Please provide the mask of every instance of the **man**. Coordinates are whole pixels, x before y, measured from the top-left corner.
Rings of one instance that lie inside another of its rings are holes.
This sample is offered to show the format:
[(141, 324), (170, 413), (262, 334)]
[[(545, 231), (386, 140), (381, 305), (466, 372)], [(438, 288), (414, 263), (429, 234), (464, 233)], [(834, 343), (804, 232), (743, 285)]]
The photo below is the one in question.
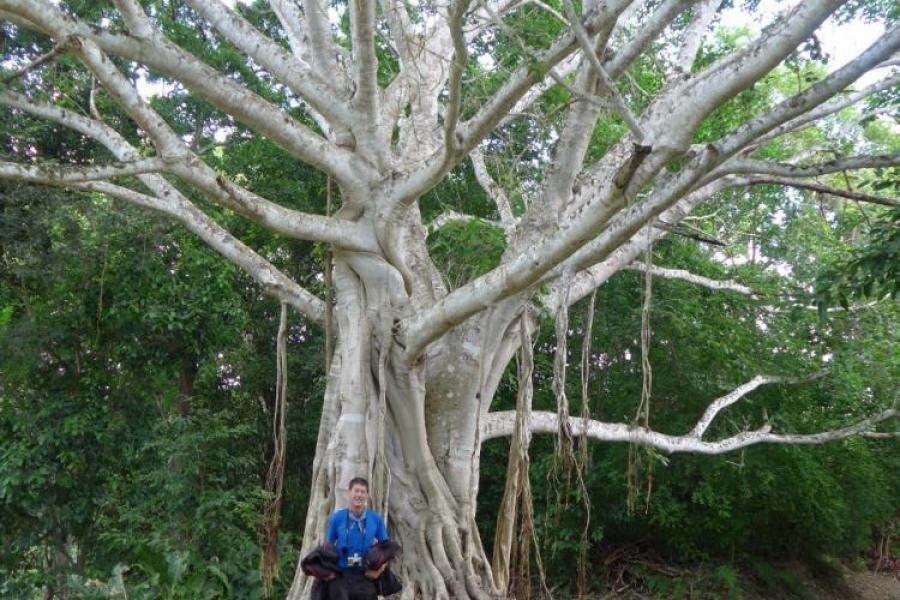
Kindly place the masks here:
[[(375, 600), (377, 596), (376, 580), (380, 577), (387, 565), (383, 563), (378, 569), (368, 569), (365, 563), (365, 556), (374, 544), (388, 540), (388, 534), (384, 523), (380, 516), (374, 511), (366, 509), (368, 498), (368, 481), (358, 476), (350, 481), (348, 491), (349, 508), (336, 511), (330, 518), (325, 540), (335, 545), (338, 555), (338, 566), (341, 570), (340, 578), (350, 600)], [(337, 576), (333, 575), (324, 580), (331, 581)]]

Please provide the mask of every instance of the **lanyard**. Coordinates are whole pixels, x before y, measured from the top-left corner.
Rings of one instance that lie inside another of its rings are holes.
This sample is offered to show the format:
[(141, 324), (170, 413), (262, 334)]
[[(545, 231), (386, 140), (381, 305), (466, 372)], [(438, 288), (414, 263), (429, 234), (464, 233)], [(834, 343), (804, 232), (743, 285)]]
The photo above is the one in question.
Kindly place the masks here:
[(349, 537), (351, 525), (351, 520), (355, 521), (359, 523), (359, 527), (362, 537), (363, 544), (365, 544), (366, 534), (366, 530), (367, 512), (364, 508), (361, 519), (354, 519), (353, 517), (352, 510), (348, 509), (346, 525), (346, 538), (348, 546), (350, 543)]

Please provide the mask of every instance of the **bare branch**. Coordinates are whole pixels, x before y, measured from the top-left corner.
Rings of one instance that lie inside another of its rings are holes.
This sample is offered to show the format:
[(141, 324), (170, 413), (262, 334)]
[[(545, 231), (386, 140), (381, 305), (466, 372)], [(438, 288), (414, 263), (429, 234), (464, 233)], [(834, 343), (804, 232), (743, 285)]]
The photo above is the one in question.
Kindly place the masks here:
[(716, 16), (721, 0), (702, 0), (695, 10), (690, 24), (685, 32), (679, 48), (678, 54), (675, 60), (675, 67), (682, 73), (690, 73), (704, 35)]
[(654, 11), (638, 29), (625, 45), (618, 51), (606, 65), (610, 77), (615, 79), (622, 75), (628, 67), (665, 28), (670, 23), (685, 9), (699, 0), (665, 0)]
[[(674, 225), (658, 219), (652, 226), (673, 234), (704, 243), (724, 247), (728, 246), (729, 243), (721, 239), (712, 236), (698, 229), (685, 225)], [(688, 220), (687, 216), (684, 220)]]
[(339, 58), (342, 49), (338, 47), (333, 37), (328, 15), (328, 2), (324, 0), (300, 0), (303, 10), (304, 19), (308, 27), (311, 57), (321, 77), (336, 77), (341, 81), (345, 82), (344, 88), (348, 87), (349, 79)]
[[(682, 269), (672, 269), (653, 266), (650, 271), (651, 275), (662, 278), (680, 280), (714, 290), (729, 291), (748, 296), (755, 296), (759, 293), (747, 286), (733, 281), (726, 281), (718, 280), (698, 275)], [(646, 266), (638, 262), (634, 262), (623, 269), (645, 273), (646, 271)]]
[[(616, 228), (611, 227), (569, 259), (572, 265), (581, 265), (572, 285), (570, 293), (570, 302), (576, 302), (589, 294), (625, 266), (632, 263), (644, 250), (648, 241), (654, 241), (663, 235), (667, 230), (648, 223), (628, 240), (610, 253), (602, 249), (607, 247), (608, 237), (613, 236)], [(660, 215), (656, 223), (664, 220), (667, 224), (677, 225), (698, 205), (708, 200), (721, 190), (740, 183), (733, 177), (723, 177), (690, 193)], [(551, 295), (542, 297), (543, 303), (554, 307), (555, 297)], [(649, 239), (645, 227), (653, 227)]]
[(849, 170), (884, 167), (900, 165), (900, 152), (890, 155), (864, 155), (841, 158), (830, 161), (806, 165), (799, 165), (784, 163), (774, 163), (755, 159), (737, 158), (731, 159), (713, 173), (717, 176), (724, 173), (762, 175), (777, 177), (812, 177)]
[[(368, 229), (351, 222), (287, 209), (249, 192), (227, 181), (195, 156), (188, 160), (163, 161), (169, 169), (181, 175), (204, 191), (213, 199), (278, 233), (294, 238), (333, 243), (337, 246), (366, 251), (371, 251), (376, 245)], [(11, 92), (0, 92), (0, 105), (20, 110), (73, 129), (98, 141), (106, 147), (123, 163), (132, 163), (142, 159), (135, 149), (115, 130), (101, 122), (57, 106), (35, 102), (22, 95)], [(58, 185), (63, 182), (47, 180), (45, 183)]]
[(236, 81), (218, 72), (178, 46), (163, 38), (142, 39), (98, 29), (84, 22), (62, 14), (58, 8), (50, 4), (36, 4), (27, 0), (0, 0), (0, 9), (17, 15), (25, 25), (33, 23), (37, 29), (63, 41), (73, 35), (95, 42), (105, 52), (140, 62), (178, 81), (219, 109), (231, 115), (282, 147), (299, 159), (331, 175), (349, 189), (356, 189), (360, 180), (373, 177), (371, 169), (365, 161), (327, 141)]
[(477, 181), (482, 188), (494, 202), (497, 208), (501, 223), (504, 228), (508, 230), (515, 225), (516, 219), (514, 215), (508, 198), (505, 192), (490, 175), (487, 171), (483, 153), (480, 148), (476, 148), (469, 155), (472, 162)]
[(110, 179), (116, 177), (159, 172), (165, 170), (165, 160), (158, 158), (147, 158), (137, 160), (94, 166), (40, 165), (5, 162), (0, 162), (0, 179), (7, 179), (41, 184), (60, 185)]
[[(573, 417), (568, 418), (573, 435), (582, 435), (598, 441), (623, 442), (652, 447), (667, 453), (723, 454), (760, 443), (814, 445), (859, 436), (881, 439), (897, 435), (870, 431), (875, 424), (898, 417), (898, 409), (890, 408), (841, 429), (813, 434), (785, 434), (771, 433), (769, 424), (754, 431), (743, 432), (717, 441), (704, 441), (692, 436), (673, 436), (621, 423), (610, 423)], [(516, 411), (499, 411), (490, 413), (482, 420), (482, 441), (512, 435)], [(532, 412), (529, 422), (531, 433), (556, 434), (559, 426), (557, 414), (548, 412)]]
[(350, 127), (358, 122), (358, 118), (353, 114), (342, 100), (340, 91), (317, 73), (305, 62), (284, 50), (281, 46), (260, 32), (250, 23), (234, 10), (218, 0), (187, 0), (188, 4), (215, 27), (226, 39), (269, 71), (331, 122), (332, 127)]
[(462, 29), (465, 13), (471, 0), (456, 0), (451, 5), (447, 23), (452, 41), (454, 51), (450, 67), (449, 86), (449, 96), (445, 112), (444, 138), (445, 154), (447, 160), (451, 161), (456, 153), (457, 143), (457, 127), (460, 115), (462, 75), (468, 61), (468, 53)]
[(593, 69), (603, 89), (603, 93), (608, 97), (615, 110), (628, 126), (638, 144), (644, 140), (645, 134), (616, 88), (614, 83), (602, 65), (575, 10), (572, 0), (564, 0), (564, 5), (569, 22), (582, 51)]
[[(764, 384), (787, 383), (793, 383), (804, 380), (799, 379), (774, 376), (758, 375), (746, 383), (739, 386), (729, 393), (712, 402), (698, 421), (693, 429), (687, 435), (694, 438), (701, 439), (708, 428), (721, 410), (734, 404), (746, 395)], [(809, 378), (816, 377), (823, 375), (818, 372)]]
[(65, 51), (65, 45), (58, 43), (48, 52), (37, 58), (19, 69), (8, 75), (2, 79), (2, 84), (8, 84), (17, 79), (23, 76), (29, 72), (42, 66), (52, 61), (61, 53)]
[(748, 184), (764, 184), (779, 185), (801, 189), (862, 202), (872, 203), (890, 207), (900, 207), (900, 200), (848, 190), (807, 182), (782, 177), (760, 176), (750, 176), (745, 178)]
[(105, 182), (89, 182), (71, 186), (86, 191), (99, 192), (164, 214), (175, 219), (227, 259), (241, 268), (261, 286), (265, 292), (284, 302), (289, 304), (316, 323), (323, 324), (325, 305), (321, 300), (300, 286), (224, 229), (174, 190), (164, 200)]
[[(441, 180), (446, 172), (482, 141), (508, 114), (510, 109), (527, 93), (530, 88), (544, 79), (544, 74), (566, 58), (578, 47), (573, 33), (560, 36), (538, 59), (538, 66), (531, 62), (518, 68), (507, 81), (475, 115), (460, 125), (458, 129), (460, 138), (455, 155), (448, 161), (443, 153), (439, 158), (430, 161), (421, 169), (392, 187), (393, 203), (407, 205), (417, 199), (425, 191)], [(631, 0), (615, 0), (600, 5), (592, 15), (591, 21), (585, 25), (586, 31), (592, 35), (602, 31), (608, 32), (620, 12), (629, 4)]]
[(114, 0), (116, 6), (122, 14), (131, 35), (141, 38), (148, 38), (152, 36), (152, 27), (146, 14), (140, 4), (135, 0)]
[(882, 60), (900, 48), (900, 28), (894, 28), (889, 30), (859, 56), (802, 92), (783, 101), (772, 109), (748, 121), (717, 143), (720, 151), (726, 157), (732, 155), (776, 128), (799, 117), (808, 111), (814, 110), (858, 79), (861, 75), (873, 68)]
[(353, 76), (356, 89), (353, 98), (353, 104), (370, 123), (376, 119), (378, 87), (377, 82), (377, 59), (375, 53), (375, 12), (376, 2), (369, 0), (351, 0), (349, 4), (351, 39), (352, 65), (354, 70)]
[[(312, 59), (311, 54), (304, 40), (304, 33), (302, 25), (303, 21), (303, 16), (297, 3), (292, 0), (269, 0), (269, 3), (284, 30), (292, 51), (297, 58), (306, 62), (311, 63)], [(318, 74), (322, 75), (321, 70)]]
[(753, 145), (756, 146), (787, 133), (798, 131), (812, 123), (846, 108), (871, 95), (895, 86), (900, 85), (900, 71), (865, 87), (855, 92), (849, 92), (842, 97), (835, 98), (828, 102), (824, 103), (818, 107), (782, 124), (758, 139)]
[(460, 213), (452, 210), (443, 212), (428, 223), (427, 228), (429, 232), (435, 231), (451, 223), (465, 223), (476, 222), (494, 227), (503, 228), (503, 226), (499, 223), (471, 215)]
[(516, 103), (510, 110), (508, 114), (501, 120), (500, 125), (506, 124), (510, 119), (523, 113), (543, 94), (553, 86), (575, 71), (581, 60), (582, 56), (580, 51), (576, 51), (562, 61), (554, 68), (549, 70), (546, 78), (542, 81), (532, 86)]

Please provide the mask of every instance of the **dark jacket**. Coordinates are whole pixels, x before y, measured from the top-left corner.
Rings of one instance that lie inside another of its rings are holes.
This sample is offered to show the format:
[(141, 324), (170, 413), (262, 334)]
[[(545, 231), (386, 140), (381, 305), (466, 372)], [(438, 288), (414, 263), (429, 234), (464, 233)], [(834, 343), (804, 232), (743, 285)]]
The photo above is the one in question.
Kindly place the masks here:
[(401, 550), (400, 545), (396, 542), (389, 540), (373, 545), (365, 556), (366, 565), (368, 569), (376, 570), (396, 556)]
[[(375, 545), (368, 551), (365, 557), (367, 568), (375, 570), (379, 568), (400, 553), (401, 549), (400, 545), (396, 542), (388, 540)], [(402, 582), (388, 567), (381, 575), (376, 582), (379, 596), (389, 596), (397, 593), (402, 590)]]
[(325, 577), (332, 574), (336, 574), (340, 572), (338, 565), (338, 554), (334, 544), (326, 543), (315, 548), (306, 555), (301, 561), (301, 567), (306, 575), (318, 578)]
[[(340, 578), (340, 570), (337, 565), (338, 554), (333, 544), (328, 543), (315, 548), (306, 555), (301, 561), (301, 567), (305, 574), (315, 578), (311, 592), (311, 600), (348, 600), (348, 596)], [(336, 575), (339, 577), (327, 582), (321, 579), (330, 575)]]

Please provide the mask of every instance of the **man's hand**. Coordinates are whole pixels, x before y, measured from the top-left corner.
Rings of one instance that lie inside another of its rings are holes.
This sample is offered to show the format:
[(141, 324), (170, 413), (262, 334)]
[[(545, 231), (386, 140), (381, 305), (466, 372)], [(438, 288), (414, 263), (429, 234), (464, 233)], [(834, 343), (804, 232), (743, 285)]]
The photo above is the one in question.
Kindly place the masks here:
[(334, 580), (336, 577), (336, 575), (332, 573), (322, 578), (323, 581), (328, 582)]
[(365, 576), (370, 579), (374, 580), (379, 578), (386, 568), (388, 563), (384, 563), (379, 569), (370, 569), (365, 571)]

